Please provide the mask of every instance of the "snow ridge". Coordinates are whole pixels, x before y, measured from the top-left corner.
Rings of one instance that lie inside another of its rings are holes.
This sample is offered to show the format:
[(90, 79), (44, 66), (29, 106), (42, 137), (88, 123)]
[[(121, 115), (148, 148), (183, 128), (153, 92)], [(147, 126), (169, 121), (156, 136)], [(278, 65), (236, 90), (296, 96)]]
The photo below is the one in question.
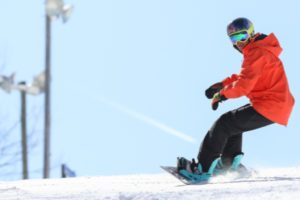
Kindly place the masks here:
[(246, 179), (231, 182), (230, 175), (217, 178), (213, 180), (210, 184), (202, 185), (185, 185), (170, 175), (165, 173), (160, 174), (146, 175), (107, 176), (95, 177), (86, 177), (63, 179), (33, 180), (6, 182), (0, 182), (0, 200), (18, 200), (16, 199), (29, 200), (54, 199), (57, 200), (103, 200), (145, 200), (149, 199), (154, 200), (163, 199), (180, 200), (199, 199), (203, 200), (208, 199), (237, 200), (254, 199), (252, 200), (273, 199), (295, 200), (300, 198), (300, 167), (295, 168), (269, 169), (263, 169), (259, 170), (258, 174)]

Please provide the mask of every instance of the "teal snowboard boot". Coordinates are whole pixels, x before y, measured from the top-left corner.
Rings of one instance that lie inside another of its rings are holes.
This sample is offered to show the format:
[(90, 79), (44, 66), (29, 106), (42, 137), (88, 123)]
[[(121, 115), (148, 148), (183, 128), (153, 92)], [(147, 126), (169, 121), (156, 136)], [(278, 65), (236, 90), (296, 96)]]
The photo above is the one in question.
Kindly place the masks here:
[(177, 168), (178, 172), (181, 176), (185, 177), (187, 181), (193, 184), (196, 184), (208, 182), (211, 177), (212, 177), (216, 167), (220, 159), (221, 158), (216, 158), (212, 163), (208, 171), (207, 172), (203, 172), (202, 167), (200, 163), (196, 163), (194, 159), (191, 161), (188, 160), (182, 157), (181, 157), (177, 159)]
[(231, 163), (232, 164), (225, 164), (220, 158), (214, 170), (213, 175), (217, 176), (218, 175), (224, 175), (229, 172), (236, 172), (240, 174), (244, 174), (249, 173), (249, 172), (246, 167), (242, 164), (241, 165), (241, 161), (242, 159), (244, 154), (243, 153), (236, 155), (233, 159)]

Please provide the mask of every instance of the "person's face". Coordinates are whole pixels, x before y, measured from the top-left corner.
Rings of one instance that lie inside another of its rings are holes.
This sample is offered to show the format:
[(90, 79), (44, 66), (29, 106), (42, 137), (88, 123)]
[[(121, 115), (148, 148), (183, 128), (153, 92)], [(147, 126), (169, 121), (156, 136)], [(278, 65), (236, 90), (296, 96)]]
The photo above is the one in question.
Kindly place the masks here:
[(241, 31), (233, 34), (229, 36), (231, 41), (233, 45), (237, 47), (241, 52), (242, 50), (250, 41), (250, 36), (246, 30), (243, 31)]
[(241, 51), (249, 44), (250, 40), (250, 38), (244, 41), (239, 41), (236, 43), (236, 47)]

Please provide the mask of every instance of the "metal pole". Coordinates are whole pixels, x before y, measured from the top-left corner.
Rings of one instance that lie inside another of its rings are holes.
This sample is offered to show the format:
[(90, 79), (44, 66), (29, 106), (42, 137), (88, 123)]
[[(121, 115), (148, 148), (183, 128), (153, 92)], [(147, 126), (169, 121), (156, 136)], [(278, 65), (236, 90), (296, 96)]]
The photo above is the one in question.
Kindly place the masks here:
[(45, 73), (45, 81), (46, 79), (45, 86), (45, 119), (44, 124), (45, 122), (44, 131), (44, 170), (43, 177), (45, 178), (49, 178), (50, 174), (50, 139), (51, 115), (50, 110), (51, 112), (51, 106), (50, 102), (51, 98), (51, 92), (50, 88), (51, 78), (51, 19), (47, 14), (46, 17), (46, 51), (45, 62), (46, 66)]
[[(27, 128), (26, 123), (27, 125), (26, 110), (26, 93), (25, 91), (21, 91), (21, 118), (22, 126), (21, 124), (22, 130), (22, 135), (21, 133), (22, 143), (22, 163), (23, 175), (23, 179), (28, 179), (28, 170), (27, 145)], [(26, 83), (24, 82), (19, 83), (22, 84), (26, 85)]]
[(61, 166), (61, 176), (62, 178), (66, 178), (65, 167), (65, 166), (63, 163)]

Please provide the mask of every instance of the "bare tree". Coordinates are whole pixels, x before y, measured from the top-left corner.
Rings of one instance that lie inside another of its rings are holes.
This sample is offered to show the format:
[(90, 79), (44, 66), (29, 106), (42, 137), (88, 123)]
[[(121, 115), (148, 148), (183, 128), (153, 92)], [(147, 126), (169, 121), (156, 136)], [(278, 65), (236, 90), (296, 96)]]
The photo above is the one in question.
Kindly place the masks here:
[(13, 139), (13, 134), (15, 129), (16, 130), (21, 122), (18, 121), (11, 126), (7, 129), (0, 131), (0, 168), (1, 170), (0, 175), (11, 171), (13, 167), (11, 167), (20, 161), (21, 152), (20, 151), (20, 141)]
[[(20, 172), (22, 161), (22, 156), (21, 139), (20, 135), (21, 127), (21, 123), (19, 119), (18, 121), (14, 123), (7, 128), (1, 128), (0, 131), (0, 178), (7, 179), (19, 179), (23, 173)], [(35, 114), (32, 110), (29, 118), (31, 122), (30, 130), (27, 135), (28, 141), (28, 158), (30, 158), (30, 155), (39, 144), (38, 133), (42, 134), (42, 129), (41, 131), (37, 131), (38, 123), (41, 113)], [(4, 117), (0, 120), (0, 124), (7, 124), (5, 119), (8, 117)], [(35, 170), (29, 170), (29, 175), (30, 172)]]

